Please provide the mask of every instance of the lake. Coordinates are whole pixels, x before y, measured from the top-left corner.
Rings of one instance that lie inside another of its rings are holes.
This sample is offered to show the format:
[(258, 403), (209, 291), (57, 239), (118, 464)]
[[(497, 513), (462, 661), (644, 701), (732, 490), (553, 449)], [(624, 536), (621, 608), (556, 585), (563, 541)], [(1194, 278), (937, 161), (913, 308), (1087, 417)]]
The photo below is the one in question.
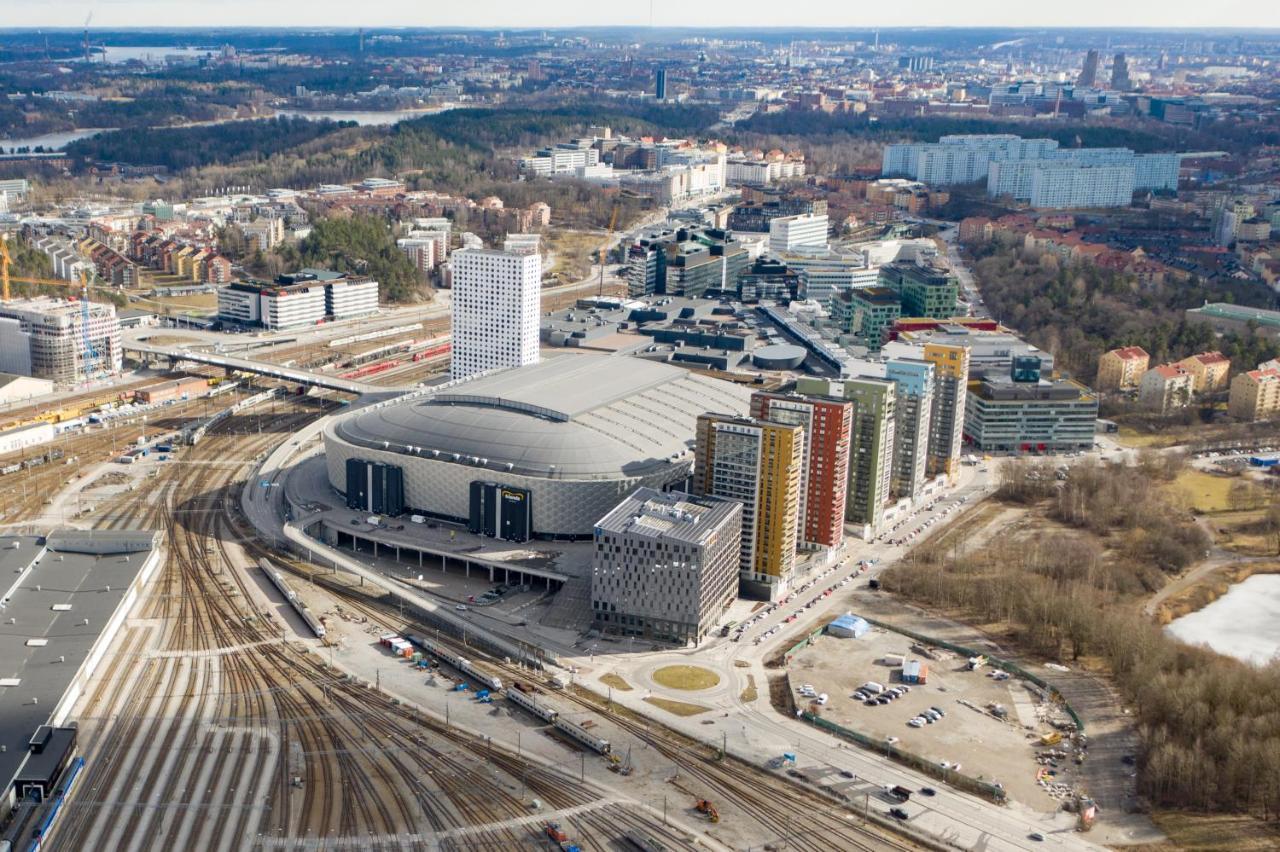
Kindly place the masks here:
[(1190, 644), (1207, 646), (1219, 653), (1259, 665), (1265, 663), (1280, 652), (1280, 574), (1256, 574), (1231, 587), (1226, 594), (1204, 608), (1175, 620), (1164, 629), (1171, 635)]
[(279, 109), (275, 114), (279, 116), (300, 117), (314, 120), (353, 121), (362, 126), (384, 126), (444, 111), (450, 107), (422, 110), (400, 110), (364, 111)]
[(137, 60), (147, 64), (161, 64), (166, 56), (179, 56), (189, 59), (198, 59), (218, 51), (212, 48), (197, 48), (173, 46), (104, 46), (100, 54), (95, 53), (93, 61), (117, 64)]
[(64, 147), (71, 142), (102, 132), (108, 132), (112, 128), (99, 128), (97, 129), (81, 129), (51, 133), (42, 135), (22, 138), (0, 138), (0, 148), (7, 152), (13, 148), (42, 146), (47, 150), (56, 150)]

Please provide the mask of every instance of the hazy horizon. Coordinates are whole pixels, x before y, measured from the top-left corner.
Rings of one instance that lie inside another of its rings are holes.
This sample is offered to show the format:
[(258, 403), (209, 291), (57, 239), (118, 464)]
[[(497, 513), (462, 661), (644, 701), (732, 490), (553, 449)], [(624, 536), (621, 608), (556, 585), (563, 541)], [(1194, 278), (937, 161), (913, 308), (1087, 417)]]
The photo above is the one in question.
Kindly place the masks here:
[(1174, 9), (1153, 0), (1135, 0), (1124, 5), (1096, 0), (1013, 8), (997, 0), (976, 0), (968, 4), (922, 0), (906, 8), (855, 9), (814, 0), (797, 0), (785, 6), (786, 20), (778, 20), (778, 3), (746, 0), (728, 9), (719, 5), (700, 6), (666, 0), (612, 6), (578, 0), (564, 0), (535, 6), (512, 0), (498, 0), (480, 6), (429, 7), (418, 0), (385, 0), (374, 9), (337, 0), (264, 3), (257, 0), (49, 0), (7, 9), (5, 28), (79, 29), (92, 12), (92, 28), (276, 27), (306, 29), (330, 27), (521, 29), (649, 26), (704, 29), (951, 28), (1141, 29), (1235, 29), (1254, 30), (1280, 28), (1280, 5), (1233, 0)]

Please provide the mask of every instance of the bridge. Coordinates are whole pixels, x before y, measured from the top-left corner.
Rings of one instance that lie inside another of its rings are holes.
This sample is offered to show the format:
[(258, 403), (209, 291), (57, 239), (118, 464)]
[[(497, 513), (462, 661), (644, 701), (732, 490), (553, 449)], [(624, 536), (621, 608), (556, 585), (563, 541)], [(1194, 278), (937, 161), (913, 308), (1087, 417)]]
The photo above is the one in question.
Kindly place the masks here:
[(155, 345), (137, 341), (123, 342), (122, 349), (124, 354), (135, 353), (147, 359), (168, 359), (171, 365), (184, 361), (219, 367), (229, 370), (248, 372), (297, 384), (358, 395), (374, 394), (379, 395), (395, 395), (405, 390), (342, 378), (337, 376), (314, 372), (223, 354), (181, 347)]

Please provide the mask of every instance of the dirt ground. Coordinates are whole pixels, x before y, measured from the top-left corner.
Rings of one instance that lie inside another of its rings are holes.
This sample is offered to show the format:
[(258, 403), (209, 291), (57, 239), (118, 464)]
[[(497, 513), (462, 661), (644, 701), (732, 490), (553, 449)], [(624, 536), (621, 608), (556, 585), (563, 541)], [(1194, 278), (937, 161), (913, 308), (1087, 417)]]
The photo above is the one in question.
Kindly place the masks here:
[[(1045, 750), (1035, 738), (1053, 729), (1037, 717), (1035, 687), (1013, 678), (998, 682), (987, 671), (967, 672), (965, 659), (936, 648), (935, 653), (945, 659), (933, 660), (912, 651), (909, 637), (876, 628), (860, 639), (842, 639), (824, 636), (794, 657), (789, 672), (793, 689), (811, 683), (816, 693), (827, 693), (830, 702), (820, 709), (822, 717), (881, 741), (890, 735), (899, 738), (898, 747), (938, 763), (958, 763), (965, 775), (1003, 784), (1010, 797), (1045, 812), (1056, 810), (1060, 805), (1037, 781), (1037, 752)], [(899, 684), (900, 670), (883, 662), (885, 654), (904, 654), (929, 665), (928, 684), (911, 686), (911, 692), (887, 705), (868, 706), (850, 697), (861, 684), (872, 680), (886, 687)], [(937, 707), (947, 713), (941, 720), (917, 729), (907, 725), (908, 720), (929, 707)], [(983, 711), (991, 704), (1003, 705), (1009, 716), (1003, 721)], [(1068, 784), (1072, 780), (1064, 759), (1057, 778)]]

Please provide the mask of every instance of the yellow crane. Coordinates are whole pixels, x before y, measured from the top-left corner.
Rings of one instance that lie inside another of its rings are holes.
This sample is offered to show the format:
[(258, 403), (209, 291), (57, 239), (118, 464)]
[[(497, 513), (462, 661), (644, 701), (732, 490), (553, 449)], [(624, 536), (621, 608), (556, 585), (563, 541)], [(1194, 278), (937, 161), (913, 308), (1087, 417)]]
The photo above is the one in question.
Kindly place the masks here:
[[(58, 287), (75, 287), (78, 282), (59, 279), (52, 279), (32, 277), (11, 276), (10, 271), (12, 260), (6, 241), (0, 238), (0, 300), (7, 302), (12, 300), (11, 283), (43, 285)], [(87, 301), (89, 285), (85, 274), (82, 269), (79, 283), (81, 291), (81, 298)]]

